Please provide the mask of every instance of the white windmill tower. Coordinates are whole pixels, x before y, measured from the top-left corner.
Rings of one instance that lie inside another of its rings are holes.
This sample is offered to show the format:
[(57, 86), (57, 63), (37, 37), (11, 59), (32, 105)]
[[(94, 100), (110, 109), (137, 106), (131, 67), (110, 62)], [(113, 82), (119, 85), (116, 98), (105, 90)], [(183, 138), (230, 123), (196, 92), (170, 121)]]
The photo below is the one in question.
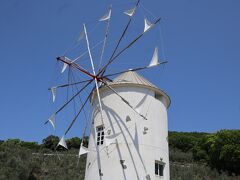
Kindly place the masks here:
[(94, 92), (92, 98), (93, 112), (93, 120), (88, 147), (89, 151), (87, 158), (85, 180), (101, 179), (106, 180), (125, 180), (160, 179), (169, 180), (169, 169), (168, 136), (167, 109), (170, 103), (170, 100), (166, 93), (159, 89), (141, 76), (131, 70), (120, 75), (109, 84), (119, 95), (128, 101), (143, 117), (140, 116), (122, 101), (118, 99), (118, 95), (104, 86), (99, 89), (102, 103), (103, 114), (101, 118), (101, 113), (99, 109), (99, 105), (96, 96)]
[[(88, 102), (90, 102), (92, 109), (92, 114), (90, 135), (88, 148), (81, 143), (79, 153), (79, 159), (82, 154), (87, 154), (87, 158), (85, 180), (136, 180), (140, 180), (145, 179), (149, 180), (160, 179), (169, 180), (169, 174), (168, 132), (167, 113), (167, 109), (170, 104), (170, 99), (168, 95), (135, 72), (137, 71), (154, 67), (167, 62), (158, 62), (158, 49), (155, 48), (153, 56), (149, 65), (147, 66), (105, 75), (107, 69), (120, 55), (135, 44), (144, 35), (160, 21), (160, 17), (151, 24), (145, 17), (144, 22), (144, 30), (124, 47), (120, 50), (119, 46), (129, 27), (136, 10), (139, 6), (139, 0), (138, 0), (134, 8), (124, 12), (129, 18), (128, 22), (121, 35), (112, 54), (104, 66), (100, 67), (97, 72), (95, 68), (92, 53), (92, 49), (88, 37), (87, 29), (85, 23), (83, 26), (83, 32), (80, 36), (79, 40), (86, 39), (87, 51), (76, 58), (70, 60), (66, 55), (56, 58), (63, 63), (62, 74), (68, 67), (69, 71), (74, 68), (89, 77), (85, 80), (70, 82), (50, 88), (55, 102), (57, 89), (61, 88), (77, 86), (76, 91), (62, 106), (55, 111), (45, 124), (50, 122), (55, 129), (56, 122), (55, 117), (79, 96), (81, 105), (58, 144), (66, 148), (67, 146), (64, 137), (68, 133)], [(98, 21), (107, 21), (106, 28), (105, 37), (103, 41), (103, 46), (101, 51), (100, 64), (102, 63), (103, 55), (109, 31), (109, 26), (111, 15), (111, 7), (108, 12)], [(87, 70), (80, 64), (76, 62), (85, 54), (89, 55), (92, 71)], [(88, 88), (93, 89), (92, 93), (88, 94), (82, 102), (80, 95)], [(108, 78), (116, 75), (120, 75), (113, 80)], [(84, 138), (86, 128), (85, 128), (83, 135)]]

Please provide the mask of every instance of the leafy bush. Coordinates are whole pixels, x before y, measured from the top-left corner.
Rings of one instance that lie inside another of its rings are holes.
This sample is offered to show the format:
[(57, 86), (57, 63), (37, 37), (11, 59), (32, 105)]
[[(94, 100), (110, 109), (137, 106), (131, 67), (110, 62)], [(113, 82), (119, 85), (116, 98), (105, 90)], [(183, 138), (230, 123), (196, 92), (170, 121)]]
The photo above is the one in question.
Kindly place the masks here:
[(73, 137), (73, 138), (67, 140), (66, 142), (69, 149), (76, 148), (74, 149), (79, 149), (81, 141), (81, 139), (77, 137)]
[(178, 149), (184, 152), (191, 151), (198, 141), (199, 141), (204, 137), (208, 134), (207, 133), (189, 132), (176, 132), (172, 131), (174, 132), (169, 132), (169, 144), (170, 148), (173, 148)]
[(57, 144), (58, 144), (60, 139), (59, 138), (59, 137), (52, 135), (48, 136), (47, 138), (43, 139), (42, 143), (43, 141), (43, 147), (48, 149), (55, 150), (57, 146)]
[(197, 143), (193, 150), (193, 156), (195, 160), (203, 160), (207, 161), (210, 165), (210, 166), (218, 169), (219, 170), (227, 170), (231, 175), (231, 173), (240, 174), (240, 130), (222, 130), (215, 133), (207, 136)]
[[(240, 180), (240, 176), (233, 175), (239, 173), (240, 165), (240, 130), (222, 130), (214, 134), (204, 133), (195, 133), (171, 132), (169, 133), (170, 155), (170, 171), (171, 179), (176, 180), (201, 180), (205, 179), (222, 180)], [(51, 135), (43, 140), (43, 144), (40, 145), (35, 142), (24, 142), (18, 139), (10, 139), (4, 142), (0, 142), (0, 179), (22, 180), (23, 179), (35, 180), (40, 179), (57, 179), (61, 180), (70, 179), (78, 179), (83, 180), (86, 160), (86, 156), (82, 156), (77, 166), (77, 155), (81, 140), (76, 137), (66, 140), (70, 151), (55, 151), (57, 145), (59, 141), (58, 137)], [(84, 145), (88, 144), (88, 139), (84, 137)], [(226, 169), (229, 173), (225, 173)]]

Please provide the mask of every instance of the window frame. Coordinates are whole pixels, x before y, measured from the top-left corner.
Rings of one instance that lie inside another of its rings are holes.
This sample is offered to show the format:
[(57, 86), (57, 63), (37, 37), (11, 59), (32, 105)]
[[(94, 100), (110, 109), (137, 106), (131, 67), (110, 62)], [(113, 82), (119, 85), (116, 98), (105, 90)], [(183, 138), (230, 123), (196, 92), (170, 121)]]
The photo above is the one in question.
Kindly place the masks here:
[(104, 143), (104, 138), (105, 136), (104, 129), (103, 125), (99, 125), (101, 126), (97, 126), (96, 129), (96, 142), (97, 146), (103, 145)]

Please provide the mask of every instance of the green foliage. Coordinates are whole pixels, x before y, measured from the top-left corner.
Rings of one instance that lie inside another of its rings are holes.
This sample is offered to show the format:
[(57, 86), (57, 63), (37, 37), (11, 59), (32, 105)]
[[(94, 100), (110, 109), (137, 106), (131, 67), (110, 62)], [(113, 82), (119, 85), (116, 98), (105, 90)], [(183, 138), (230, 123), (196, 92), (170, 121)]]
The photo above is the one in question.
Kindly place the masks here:
[(227, 173), (223, 172), (219, 173), (217, 170), (213, 169), (212, 169), (208, 166), (204, 164), (192, 163), (170, 163), (170, 179), (175, 180), (239, 180), (240, 178), (240, 177), (229, 176)]
[(183, 150), (181, 151), (186, 152), (192, 150), (193, 148), (196, 144), (199, 141), (207, 135), (207, 133), (189, 132), (176, 132), (172, 131), (174, 132), (169, 132), (169, 144), (170, 148), (173, 148)]
[(58, 179), (62, 180), (69, 179), (78, 179), (83, 180), (84, 178), (85, 161), (86, 157), (82, 156), (77, 167), (77, 156), (78, 150), (73, 150), (66, 152), (57, 153), (47, 149), (42, 149), (37, 153), (31, 148), (29, 149), (18, 144), (10, 143), (9, 142), (0, 145), (0, 180), (10, 179), (11, 180), (23, 180), (30, 179), (28, 180), (47, 179), (51, 180)]
[(55, 150), (60, 139), (59, 138), (59, 137), (52, 135), (48, 136), (47, 138), (43, 139), (42, 143), (43, 141), (43, 147), (48, 149)]
[(73, 149), (71, 148), (78, 149), (80, 147), (81, 139), (77, 137), (73, 137), (73, 138), (67, 140), (66, 142), (69, 149)]
[(171, 162), (187, 163), (193, 163), (194, 161), (193, 162), (193, 157), (191, 152), (182, 152), (181, 150), (177, 149), (170, 148), (169, 151), (169, 158)]
[(22, 180), (27, 179), (27, 177), (33, 164), (33, 162), (31, 162), (30, 157), (31, 151), (28, 149), (20, 146), (20, 141), (13, 140), (9, 140), (0, 145), (0, 179), (24, 179)]
[[(240, 176), (235, 176), (231, 173), (237, 174), (240, 168), (240, 149), (239, 145), (240, 135), (239, 130), (223, 130), (214, 134), (200, 133), (169, 132), (170, 156), (170, 171), (171, 179), (176, 180), (201, 180), (205, 179), (230, 180), (240, 180)], [(0, 179), (23, 180), (27, 179), (30, 180), (47, 179), (52, 180), (57, 179), (61, 180), (70, 179), (78, 179), (83, 180), (86, 160), (86, 156), (82, 156), (77, 167), (77, 156), (81, 140), (76, 137), (67, 140), (67, 144), (70, 150), (66, 151), (55, 151), (57, 145), (59, 141), (58, 137), (51, 135), (43, 140), (43, 144), (39, 145), (35, 142), (24, 142), (18, 139), (10, 139), (4, 142), (0, 142)], [(88, 138), (84, 138), (84, 145), (86, 146), (88, 142)], [(229, 174), (225, 170), (228, 170)]]
[(35, 150), (39, 150), (40, 148), (40, 147), (37, 142), (24, 142), (22, 140), (20, 145), (23, 147), (27, 148), (28, 149)]
[(240, 130), (221, 130), (214, 134), (211, 134), (207, 136), (197, 143), (193, 150), (193, 156), (195, 160), (204, 160), (208, 162), (211, 166), (212, 167), (216, 168), (219, 170), (226, 170), (230, 173), (240, 174)]

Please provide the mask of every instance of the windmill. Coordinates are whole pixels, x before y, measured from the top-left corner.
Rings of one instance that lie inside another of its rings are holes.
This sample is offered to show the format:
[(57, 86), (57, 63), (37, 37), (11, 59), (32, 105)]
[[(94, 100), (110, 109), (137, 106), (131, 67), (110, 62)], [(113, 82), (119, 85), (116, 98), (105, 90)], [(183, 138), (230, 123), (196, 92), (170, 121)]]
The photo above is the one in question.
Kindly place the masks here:
[[(130, 26), (136, 12), (140, 5), (140, 1), (138, 0), (133, 8), (124, 12), (128, 19), (127, 23), (122, 32), (108, 60), (102, 65), (106, 45), (108, 41), (109, 30), (112, 12), (112, 7), (109, 8), (106, 14), (98, 21), (106, 24), (105, 32), (101, 50), (99, 68), (96, 68), (96, 63), (93, 59), (92, 50), (94, 49), (89, 42), (89, 36), (86, 24), (83, 24), (83, 29), (77, 41), (85, 41), (87, 49), (83, 54), (73, 59), (65, 55), (57, 57), (57, 60), (63, 64), (61, 73), (65, 73), (67, 69), (78, 71), (87, 78), (77, 81), (73, 79), (66, 84), (58, 85), (49, 89), (52, 93), (52, 101), (56, 100), (58, 89), (69, 87), (76, 87), (75, 92), (68, 98), (66, 102), (55, 111), (45, 123), (50, 123), (55, 129), (57, 122), (55, 117), (74, 101), (78, 98), (81, 105), (67, 128), (58, 145), (67, 148), (65, 137), (79, 118), (80, 114), (83, 113), (88, 121), (83, 132), (83, 140), (80, 146), (79, 155), (87, 154), (87, 159), (85, 180), (92, 180), (99, 179), (106, 180), (114, 179), (118, 180), (127, 179), (169, 179), (169, 167), (168, 144), (167, 109), (170, 104), (170, 99), (167, 94), (138, 74), (137, 71), (149, 69), (166, 63), (166, 61), (159, 62), (158, 57), (158, 47), (154, 49), (152, 58), (149, 64), (145, 66), (107, 74), (109, 66), (117, 61), (120, 56), (137, 42), (149, 31), (153, 28), (160, 22), (160, 18), (156, 18), (154, 22), (150, 22), (147, 18), (144, 18), (144, 29), (124, 47), (120, 48), (120, 45)], [(91, 66), (91, 70), (87, 70), (77, 61), (88, 53), (88, 59)], [(85, 134), (88, 124), (90, 124), (89, 146), (85, 148), (84, 141)], [(90, 104), (92, 117), (88, 120), (85, 110), (87, 104)], [(84, 92), (88, 93), (83, 101), (81, 96)], [(86, 90), (90, 88), (90, 91)]]

